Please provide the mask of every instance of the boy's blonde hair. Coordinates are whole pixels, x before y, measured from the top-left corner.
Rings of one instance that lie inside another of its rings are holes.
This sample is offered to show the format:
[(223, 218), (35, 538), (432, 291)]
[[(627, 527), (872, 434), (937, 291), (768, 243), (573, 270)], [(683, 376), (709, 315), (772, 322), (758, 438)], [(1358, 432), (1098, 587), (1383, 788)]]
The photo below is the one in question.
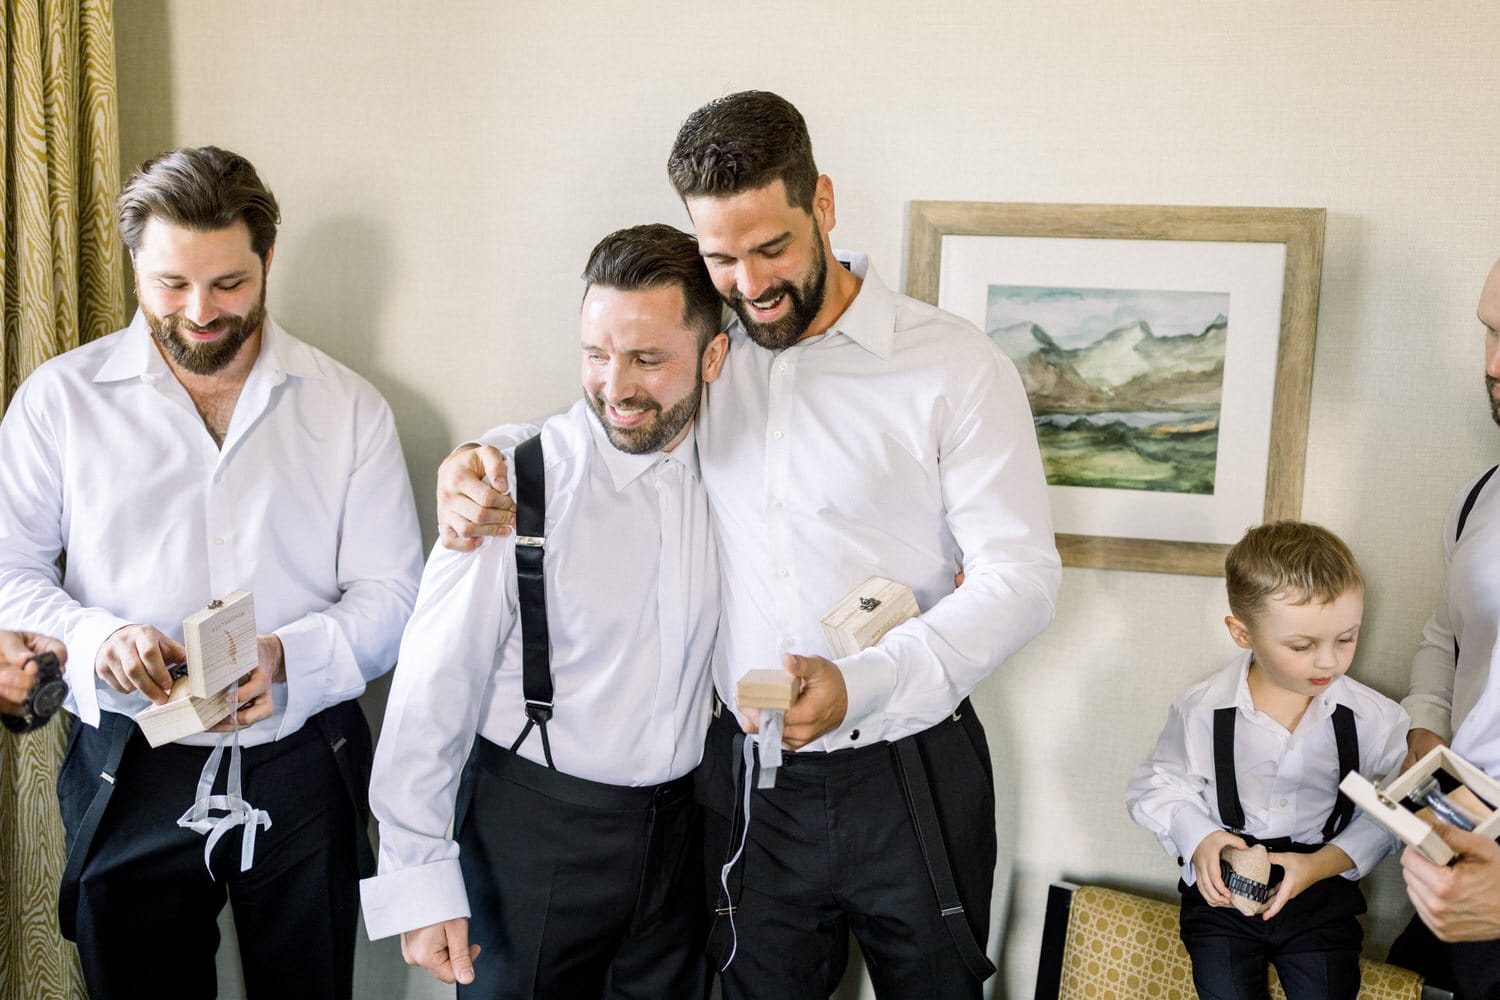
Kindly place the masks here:
[(1364, 580), (1352, 552), (1342, 540), (1321, 525), (1284, 519), (1252, 528), (1230, 550), (1224, 563), (1230, 613), (1248, 624), (1271, 599), (1286, 600), (1295, 605), (1329, 603), (1351, 590), (1364, 588)]

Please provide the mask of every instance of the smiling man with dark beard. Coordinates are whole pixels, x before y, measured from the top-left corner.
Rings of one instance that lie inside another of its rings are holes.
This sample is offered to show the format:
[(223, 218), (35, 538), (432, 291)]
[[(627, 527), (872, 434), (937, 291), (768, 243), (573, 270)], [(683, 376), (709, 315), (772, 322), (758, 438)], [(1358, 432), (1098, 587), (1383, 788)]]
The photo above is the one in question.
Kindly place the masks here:
[[(0, 620), (65, 640), (68, 708), (78, 718), (57, 786), (70, 855), (58, 902), (62, 932), (77, 943), (90, 996), (98, 998), (141, 996), (143, 942), (170, 940), (171, 960), (152, 964), (151, 985), (162, 996), (213, 996), (216, 982), (217, 914), (230, 902), (249, 997), (351, 997), (360, 864), (373, 867), (363, 802), (371, 739), (355, 697), (391, 664), (416, 592), (422, 553), (408, 477), (390, 408), (366, 380), (282, 328), (264, 309), (280, 214), (276, 201), (247, 159), (213, 146), (168, 151), (139, 166), (117, 202), (121, 235), (131, 257), (140, 311), (128, 327), (49, 360), (20, 386), (0, 429)], [(182, 619), (238, 589), (254, 596), (257, 666), (238, 685), (238, 709), (212, 731), (151, 748), (133, 716), (169, 698), (172, 666), (185, 660)], [(56, 570), (66, 545), (66, 573)]]
[[(156, 341), (175, 365), (194, 375), (210, 375), (218, 372), (233, 361), (249, 338), (259, 332), (265, 318), (265, 270), (263, 266), (260, 297), (249, 313), (243, 316), (225, 314), (202, 328), (182, 315), (158, 316), (143, 304), (141, 308), (148, 327)], [(144, 302), (138, 289), (137, 296)]]

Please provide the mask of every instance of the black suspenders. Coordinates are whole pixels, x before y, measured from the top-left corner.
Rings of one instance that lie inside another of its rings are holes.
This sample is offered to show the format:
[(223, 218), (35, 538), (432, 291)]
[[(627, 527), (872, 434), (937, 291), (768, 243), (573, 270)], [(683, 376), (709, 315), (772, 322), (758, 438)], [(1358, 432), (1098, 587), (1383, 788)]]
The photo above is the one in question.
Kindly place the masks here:
[[(1491, 468), (1478, 479), (1467, 496), (1462, 506), (1457, 519), (1454, 535), (1455, 548), (1461, 537), (1468, 519), (1482, 491), (1500, 466), (1496, 466)], [(1454, 657), (1456, 662), (1461, 651), (1456, 634), (1454, 640)]]
[(514, 457), (514, 499), (516, 507), (516, 541), (515, 556), (523, 653), (523, 689), (527, 723), (510, 749), (516, 752), (535, 726), (540, 733), (547, 766), (555, 770), (546, 727), (553, 714), (553, 688), (543, 571), (545, 532), (545, 489), (544, 458), (539, 434), (516, 446)]
[[(1244, 829), (1245, 816), (1239, 799), (1234, 761), (1234, 735), (1237, 709), (1233, 707), (1215, 709), (1213, 728), (1214, 762), (1217, 797), (1221, 821), (1232, 831), (1238, 832)], [(1338, 760), (1340, 782), (1351, 771), (1357, 770), (1359, 758), (1357, 735), (1353, 711), (1346, 705), (1337, 705), (1332, 716)], [(1353, 817), (1354, 803), (1341, 791), (1321, 833), (1325, 842), (1343, 830)]]

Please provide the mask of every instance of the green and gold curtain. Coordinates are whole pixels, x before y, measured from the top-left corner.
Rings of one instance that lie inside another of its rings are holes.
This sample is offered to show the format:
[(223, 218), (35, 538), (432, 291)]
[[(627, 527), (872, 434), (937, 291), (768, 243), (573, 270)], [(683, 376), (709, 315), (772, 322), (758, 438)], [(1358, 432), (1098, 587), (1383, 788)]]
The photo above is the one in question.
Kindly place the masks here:
[[(112, 0), (0, 0), (5, 5), (0, 27), (0, 247), (0, 406), (7, 404), (20, 382), (45, 359), (123, 326), (124, 305), (120, 249), (112, 210), (120, 179)], [(84, 997), (76, 951), (57, 933), (56, 892), (63, 864), (63, 836), (53, 787), (67, 729), (61, 716), (44, 729), (21, 737), (0, 731), (0, 1000)]]

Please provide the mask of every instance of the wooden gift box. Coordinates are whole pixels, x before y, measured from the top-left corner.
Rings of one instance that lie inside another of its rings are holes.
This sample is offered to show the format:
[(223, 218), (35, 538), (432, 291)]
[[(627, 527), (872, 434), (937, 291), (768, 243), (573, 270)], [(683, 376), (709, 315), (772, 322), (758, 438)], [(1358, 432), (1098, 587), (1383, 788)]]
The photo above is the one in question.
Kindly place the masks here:
[(825, 638), (834, 659), (852, 655), (867, 647), (875, 644), (891, 629), (918, 615), (919, 611), (912, 591), (909, 587), (874, 575), (854, 590), (820, 621)]
[(228, 688), (258, 664), (256, 625), (252, 594), (238, 589), (183, 620), (184, 645), (187, 651), (186, 672), (174, 680), (167, 703), (150, 706), (134, 717), (152, 747), (205, 731), (230, 714)]
[[(1500, 784), (1445, 746), (1438, 746), (1428, 753), (1388, 784), (1377, 786), (1356, 772), (1349, 773), (1340, 784), (1340, 788), (1366, 814), (1373, 818), (1436, 864), (1447, 865), (1456, 856), (1428, 822), (1401, 803), (1423, 779), (1439, 771), (1444, 771), (1490, 807), (1483, 819), (1477, 816), (1474, 832), (1492, 838), (1500, 837), (1500, 792)], [(1471, 813), (1475, 809), (1466, 799), (1459, 804)]]

